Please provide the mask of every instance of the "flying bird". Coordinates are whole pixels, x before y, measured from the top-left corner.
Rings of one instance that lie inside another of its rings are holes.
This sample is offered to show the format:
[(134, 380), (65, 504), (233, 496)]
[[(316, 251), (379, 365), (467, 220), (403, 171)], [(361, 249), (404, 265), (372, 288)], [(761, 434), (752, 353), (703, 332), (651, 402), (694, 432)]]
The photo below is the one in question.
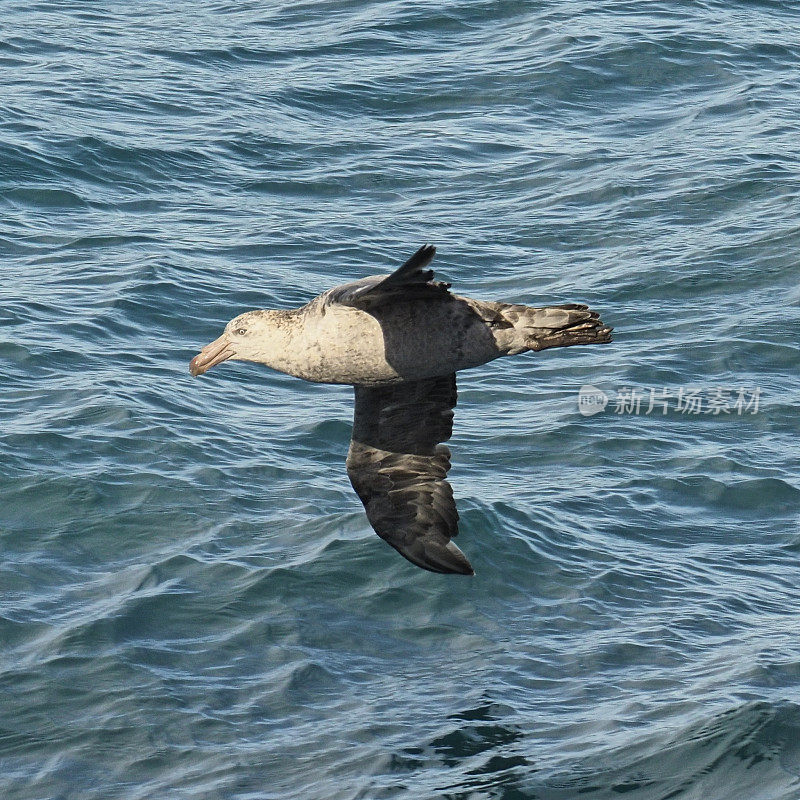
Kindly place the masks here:
[(597, 313), (578, 303), (537, 308), (510, 303), (477, 300), (452, 294), (448, 283), (438, 282), (428, 267), (436, 252), (434, 246), (424, 245), (392, 274), (369, 277), (330, 289), (299, 309), (246, 311), (229, 322), (220, 337), (202, 349), (190, 362), (190, 374), (197, 376), (230, 358), (258, 362), (284, 373), (313, 382), (354, 385), (355, 395), (354, 424), (345, 468), (375, 532), (413, 564), (435, 573), (475, 574), (465, 554), (451, 541), (458, 533), (458, 515), (448, 477), (451, 451), (442, 443), (450, 438), (457, 397), (456, 372), (505, 356), (555, 347), (610, 342), (612, 329), (602, 323)]

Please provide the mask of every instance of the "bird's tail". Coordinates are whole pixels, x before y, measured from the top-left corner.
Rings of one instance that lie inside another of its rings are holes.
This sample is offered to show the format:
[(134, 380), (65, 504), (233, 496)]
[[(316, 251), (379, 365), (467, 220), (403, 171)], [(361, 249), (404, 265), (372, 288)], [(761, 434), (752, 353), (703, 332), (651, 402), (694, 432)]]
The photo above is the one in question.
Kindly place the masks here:
[(494, 331), (497, 342), (511, 355), (530, 350), (537, 351), (553, 347), (606, 343), (611, 341), (612, 328), (601, 321), (598, 313), (581, 304), (569, 304), (539, 308), (503, 303), (491, 303), (492, 318), (490, 324)]

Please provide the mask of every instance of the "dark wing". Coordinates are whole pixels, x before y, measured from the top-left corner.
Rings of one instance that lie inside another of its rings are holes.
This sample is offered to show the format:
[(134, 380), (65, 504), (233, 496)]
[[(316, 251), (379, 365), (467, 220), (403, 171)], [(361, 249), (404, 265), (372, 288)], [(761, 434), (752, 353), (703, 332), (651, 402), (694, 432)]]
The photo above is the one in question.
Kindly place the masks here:
[(446, 376), (377, 387), (356, 386), (353, 434), (347, 461), (348, 476), (365, 507), (368, 518), (376, 533), (411, 562), (424, 569), (440, 573), (475, 574), (463, 552), (450, 540), (458, 533), (458, 516), (451, 487), (445, 478), (450, 467), (450, 450), (440, 443), (451, 437), (453, 412), (457, 399), (455, 374)]
[(411, 298), (440, 297), (447, 294), (450, 284), (434, 281), (433, 269), (425, 269), (432, 260), (436, 251), (432, 245), (425, 245), (420, 248), (400, 267), (388, 276), (374, 276), (331, 289), (324, 296), (327, 303), (334, 303), (351, 306), (365, 310), (380, 305), (398, 297)]

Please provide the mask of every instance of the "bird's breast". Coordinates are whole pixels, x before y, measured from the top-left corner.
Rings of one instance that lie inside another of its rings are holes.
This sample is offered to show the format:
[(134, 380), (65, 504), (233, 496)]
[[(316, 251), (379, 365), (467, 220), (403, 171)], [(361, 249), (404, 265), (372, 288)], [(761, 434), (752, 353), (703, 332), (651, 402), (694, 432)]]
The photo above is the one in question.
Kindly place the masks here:
[(363, 311), (342, 307), (329, 307), (307, 316), (295, 350), (297, 358), (291, 373), (310, 381), (326, 383), (350, 384), (395, 381), (399, 379), (386, 360), (381, 325), (375, 318)]
[(315, 382), (352, 384), (374, 384), (418, 379), (446, 374), (487, 362), (500, 355), (490, 330), (478, 316), (457, 305), (444, 306), (432, 303), (396, 303), (368, 311), (343, 306), (331, 306), (308, 315), (302, 328), (301, 341), (295, 349), (297, 357), (290, 374)]

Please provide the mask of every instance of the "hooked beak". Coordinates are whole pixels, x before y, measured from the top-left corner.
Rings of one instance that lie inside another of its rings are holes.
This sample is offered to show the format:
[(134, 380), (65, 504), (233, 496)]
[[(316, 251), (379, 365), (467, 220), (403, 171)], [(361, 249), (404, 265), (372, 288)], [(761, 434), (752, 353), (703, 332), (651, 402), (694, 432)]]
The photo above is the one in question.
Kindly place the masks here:
[(203, 348), (191, 361), (189, 365), (189, 370), (192, 376), (198, 376), (206, 372), (212, 367), (229, 359), (235, 355), (235, 350), (232, 344), (224, 334)]

